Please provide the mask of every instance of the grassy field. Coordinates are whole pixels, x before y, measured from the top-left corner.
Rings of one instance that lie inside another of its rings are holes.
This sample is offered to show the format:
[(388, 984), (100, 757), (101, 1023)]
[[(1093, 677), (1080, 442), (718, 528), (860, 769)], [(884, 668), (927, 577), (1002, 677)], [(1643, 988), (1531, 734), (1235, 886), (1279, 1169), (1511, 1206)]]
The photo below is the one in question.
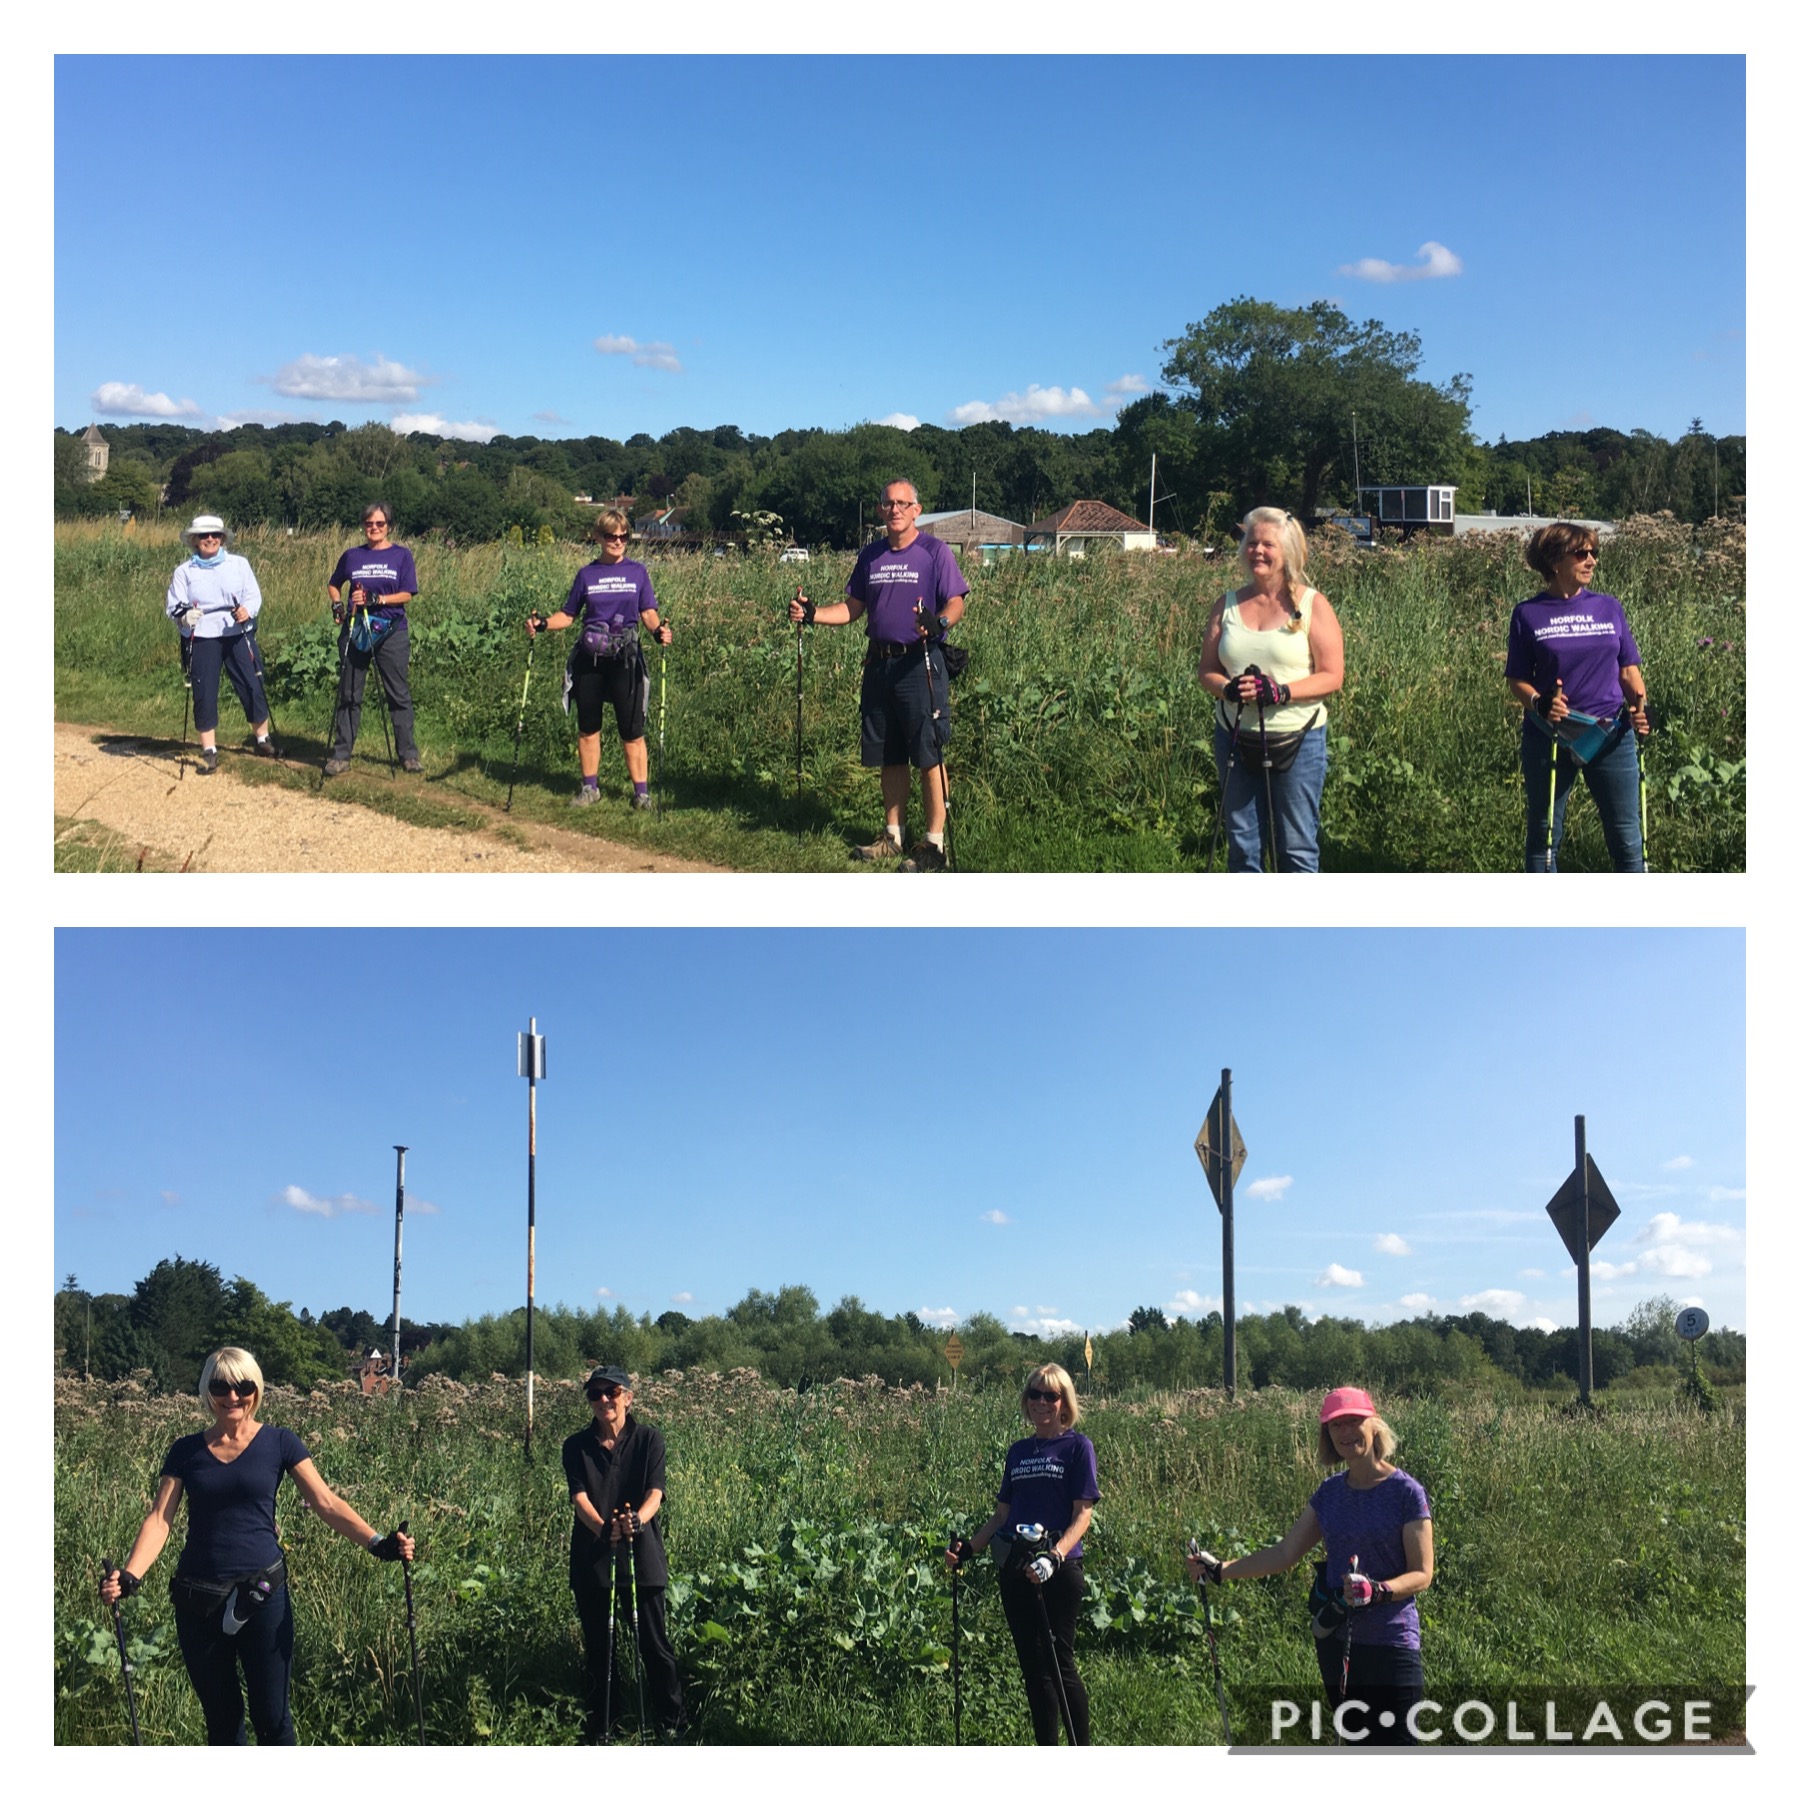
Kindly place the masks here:
[[(951, 1741), (950, 1594), (940, 1555), (948, 1531), (986, 1517), (1005, 1445), (1022, 1432), (1011, 1397), (839, 1383), (797, 1395), (740, 1372), (645, 1379), (637, 1406), (668, 1438), (672, 1628), (701, 1742), (720, 1744), (931, 1744)], [(1429, 1690), (1489, 1683), (1738, 1683), (1744, 1679), (1745, 1435), (1741, 1401), (1710, 1416), (1640, 1395), (1588, 1419), (1533, 1401), (1401, 1402), (1389, 1410), (1402, 1442), (1396, 1460), (1425, 1484), (1436, 1516), (1438, 1580), (1421, 1605)], [(580, 1641), (565, 1577), (570, 1518), (557, 1451), (588, 1413), (572, 1383), (539, 1384), (535, 1459), (522, 1458), (523, 1385), (429, 1378), (418, 1392), (377, 1400), (340, 1388), (269, 1394), (263, 1416), (302, 1435), (327, 1480), (379, 1525), (409, 1518), (422, 1550), (415, 1580), (428, 1742), (571, 1744), (579, 1732)], [(1089, 1600), (1077, 1644), (1099, 1744), (1200, 1744), (1221, 1742), (1207, 1653), (1179, 1555), (1189, 1533), (1230, 1554), (1273, 1540), (1294, 1520), (1320, 1476), (1309, 1452), (1317, 1397), (1271, 1391), (1230, 1406), (1215, 1392), (1095, 1402), (1082, 1422), (1097, 1448), (1103, 1496), (1088, 1540)], [(101, 1557), (128, 1549), (169, 1441), (202, 1423), (197, 1401), (65, 1379), (56, 1383), (55, 1741), (129, 1741), (116, 1647), (95, 1591)], [(305, 1516), (289, 1483), (278, 1506), (298, 1615), (294, 1710), (302, 1743), (406, 1743), (415, 1729), (400, 1578)], [(1275, 1682), (1316, 1689), (1302, 1570), (1228, 1588), (1219, 1651), (1233, 1695)], [(1016, 1665), (989, 1567), (969, 1577), (962, 1600), (965, 1743), (1029, 1743)], [(175, 1646), (166, 1589), (181, 1529), (127, 1614), (146, 1743), (198, 1743), (203, 1731)]]
[[(1023, 557), (972, 573), (972, 604), (958, 635), (972, 659), (956, 690), (950, 768), (959, 859), (971, 871), (1195, 870), (1204, 866), (1215, 820), (1210, 708), (1193, 676), (1207, 609), (1229, 577), (1199, 557), (1093, 557), (1081, 562)], [(672, 556), (649, 565), (677, 640), (667, 653), (665, 813), (632, 814), (616, 742), (603, 751), (603, 804), (575, 816), (565, 806), (576, 785), (573, 730), (557, 702), (563, 646), (540, 646), (532, 673), (514, 814), (746, 869), (833, 870), (880, 825), (876, 782), (856, 763), (860, 629), (807, 633), (801, 799), (795, 799), (795, 632), (784, 615), (798, 575), (815, 599), (838, 595), (851, 561), (846, 553), (788, 569), (767, 559)], [(1344, 620), (1348, 681), (1330, 709), (1331, 770), (1324, 802), (1324, 867), (1339, 870), (1507, 870), (1520, 865), (1524, 822), (1517, 712), (1500, 675), (1510, 607), (1536, 589), (1515, 539), (1425, 541), (1402, 553), (1318, 549), (1310, 573)], [(1740, 870), (1745, 863), (1745, 553), (1742, 527), (1687, 528), (1645, 519), (1606, 541), (1601, 585), (1625, 601), (1664, 728), (1649, 750), (1649, 859), (1656, 870)], [(480, 822), (466, 801), (504, 799), (528, 658), (523, 613), (559, 604), (583, 553), (571, 545), (447, 547), (416, 546), (422, 593), (414, 608), (413, 684), (426, 777), (392, 782), (382, 758), (379, 710), (365, 713), (358, 763), (333, 792), (424, 824)], [(177, 740), (183, 715), (174, 636), (160, 606), (179, 549), (172, 532), (102, 522), (56, 526), (55, 700), (58, 716)], [(337, 658), (323, 593), (339, 540), (250, 534), (240, 540), (266, 596), (261, 631), (277, 728), (292, 756), (323, 761)], [(1592, 806), (1576, 797), (1563, 862), (1570, 871), (1607, 866)], [(260, 765), (250, 775), (307, 787), (317, 774)], [(651, 752), (658, 736), (661, 657), (652, 655)], [(239, 732), (229, 692), (221, 726), (227, 744)]]

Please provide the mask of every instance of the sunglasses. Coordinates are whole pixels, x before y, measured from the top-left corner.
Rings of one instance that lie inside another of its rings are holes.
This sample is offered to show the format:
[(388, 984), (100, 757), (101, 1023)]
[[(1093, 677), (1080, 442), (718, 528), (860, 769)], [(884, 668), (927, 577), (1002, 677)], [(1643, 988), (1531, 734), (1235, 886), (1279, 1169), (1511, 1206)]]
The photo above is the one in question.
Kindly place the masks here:
[(1028, 1387), (1025, 1394), (1026, 1402), (1054, 1402), (1060, 1405), (1061, 1401), (1061, 1396), (1059, 1392), (1052, 1390), (1044, 1390), (1034, 1387)]
[(605, 1386), (588, 1389), (588, 1396), (590, 1400), (594, 1399), (611, 1400), (617, 1397), (623, 1390), (614, 1386)]
[(600, 533), (602, 541), (609, 542), (628, 542), (629, 533), (625, 532), (611, 533)]
[(234, 1394), (241, 1400), (247, 1401), (255, 1397), (258, 1391), (256, 1383), (249, 1381), (234, 1383), (221, 1379), (214, 1379), (208, 1383), (208, 1393), (215, 1398), (224, 1398)]

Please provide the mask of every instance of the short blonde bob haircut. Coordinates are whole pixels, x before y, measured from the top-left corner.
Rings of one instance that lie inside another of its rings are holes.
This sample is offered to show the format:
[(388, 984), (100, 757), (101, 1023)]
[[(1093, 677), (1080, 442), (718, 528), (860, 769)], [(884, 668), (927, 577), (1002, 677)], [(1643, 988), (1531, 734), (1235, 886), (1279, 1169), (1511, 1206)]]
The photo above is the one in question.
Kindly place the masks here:
[(599, 513), (594, 523), (593, 534), (596, 539), (609, 532), (616, 534), (622, 532), (629, 537), (630, 529), (630, 520), (627, 514), (617, 508), (609, 507)]
[(1298, 588), (1307, 561), (1307, 541), (1303, 528), (1291, 514), (1280, 508), (1262, 505), (1249, 511), (1241, 522), (1242, 539), (1239, 554), (1240, 565), (1248, 572), (1247, 547), (1254, 528), (1260, 525), (1276, 527), (1283, 558), (1284, 573), (1291, 587)]
[[(1367, 1415), (1374, 1429), (1377, 1456), (1384, 1461), (1391, 1459), (1398, 1445), (1398, 1438), (1392, 1427), (1378, 1414)], [(1321, 1465), (1330, 1468), (1344, 1461), (1331, 1441), (1329, 1425), (1322, 1423), (1318, 1427), (1318, 1457)]]
[(248, 1381), (255, 1383), (256, 1394), (249, 1407), (254, 1416), (263, 1396), (265, 1385), (261, 1369), (254, 1355), (243, 1348), (228, 1346), (215, 1351), (207, 1358), (201, 1370), (198, 1383), (198, 1393), (204, 1403), (210, 1403), (209, 1387), (214, 1378), (236, 1383)]
[(1062, 1366), (1054, 1363), (1046, 1363), (1032, 1370), (1026, 1375), (1019, 1401), (1021, 1414), (1029, 1421), (1031, 1416), (1025, 1395), (1032, 1386), (1055, 1389), (1060, 1397), (1060, 1415), (1065, 1428), (1072, 1428), (1079, 1423), (1080, 1409), (1072, 1378)]

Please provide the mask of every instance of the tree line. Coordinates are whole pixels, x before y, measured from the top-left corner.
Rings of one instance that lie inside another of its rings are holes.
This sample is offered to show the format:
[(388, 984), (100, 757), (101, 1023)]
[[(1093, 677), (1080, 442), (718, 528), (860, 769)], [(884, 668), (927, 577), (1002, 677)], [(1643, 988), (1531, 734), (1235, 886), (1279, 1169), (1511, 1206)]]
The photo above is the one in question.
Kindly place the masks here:
[(1112, 427), (1067, 434), (993, 421), (955, 428), (862, 423), (838, 430), (805, 427), (762, 437), (731, 425), (611, 438), (496, 437), (484, 444), (342, 422), (239, 426), (218, 432), (157, 423), (108, 427), (109, 470), (90, 483), (80, 437), (57, 427), (53, 487), (58, 518), (213, 509), (236, 527), (351, 528), (374, 498), (391, 505), (404, 535), (490, 542), (511, 530), (578, 537), (593, 515), (574, 495), (600, 502), (631, 495), (639, 522), (672, 511), (691, 534), (732, 536), (743, 513), (774, 512), (797, 542), (853, 548), (876, 527), (868, 501), (895, 474), (913, 479), (927, 512), (970, 506), (1027, 524), (1076, 499), (1100, 499), (1141, 520), (1148, 509), (1151, 456), (1156, 458), (1159, 527), (1214, 542), (1253, 504), (1280, 504), (1304, 518), (1333, 505), (1355, 510), (1357, 483), (1455, 483), (1459, 510), (1616, 517), (1667, 510), (1689, 524), (1743, 509), (1747, 440), (1711, 437), (1698, 419), (1673, 443), (1645, 430), (1554, 431), (1530, 440), (1481, 444), (1470, 431), (1471, 380), (1425, 381), (1419, 335), (1352, 319), (1325, 301), (1293, 310), (1242, 297), (1219, 307), (1163, 345), (1162, 386), (1124, 406)]
[[(1117, 1390), (1219, 1387), (1223, 1379), (1223, 1318), (1215, 1312), (1195, 1321), (1139, 1306), (1124, 1328), (1094, 1334), (1091, 1377), (1086, 1362), (1087, 1333), (1046, 1337), (1014, 1330), (984, 1311), (955, 1324), (962, 1360), (953, 1372), (947, 1357), (949, 1330), (925, 1323), (916, 1312), (881, 1315), (848, 1295), (826, 1312), (805, 1285), (754, 1289), (721, 1316), (548, 1306), (535, 1312), (534, 1371), (544, 1379), (576, 1379), (594, 1364), (618, 1363), (636, 1372), (751, 1367), (779, 1385), (799, 1388), (874, 1374), (892, 1386), (945, 1381), (1010, 1386), (1039, 1361), (1060, 1361), (1085, 1385)], [(72, 1274), (56, 1295), (56, 1371), (116, 1381), (142, 1369), (165, 1391), (191, 1391), (205, 1356), (225, 1342), (252, 1349), (271, 1383), (304, 1387), (345, 1378), (356, 1351), (391, 1344), (392, 1322), (343, 1306), (318, 1317), (270, 1299), (243, 1276), (226, 1281), (213, 1264), (165, 1258), (127, 1294), (88, 1295)], [(1236, 1322), (1237, 1369), (1240, 1386), (1312, 1388), (1357, 1381), (1385, 1394), (1518, 1388), (1572, 1394), (1577, 1376), (1577, 1332), (1517, 1326), (1481, 1313), (1426, 1316), (1383, 1326), (1327, 1316), (1312, 1319), (1291, 1306)], [(465, 1381), (525, 1374), (525, 1320), (523, 1308), (455, 1324), (401, 1323), (409, 1382), (436, 1373)], [(1623, 1325), (1593, 1331), (1595, 1386), (1673, 1385), (1691, 1358), (1675, 1332), (1676, 1303), (1661, 1295), (1638, 1303)], [(1746, 1340), (1722, 1328), (1701, 1344), (1705, 1379), (1736, 1385), (1746, 1378)]]

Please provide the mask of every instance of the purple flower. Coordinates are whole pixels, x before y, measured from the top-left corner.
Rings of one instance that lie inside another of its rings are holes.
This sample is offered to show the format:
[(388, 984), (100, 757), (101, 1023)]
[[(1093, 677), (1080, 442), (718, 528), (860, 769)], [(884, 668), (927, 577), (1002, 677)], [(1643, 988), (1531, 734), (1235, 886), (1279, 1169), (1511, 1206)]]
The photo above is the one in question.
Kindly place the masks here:
[(1703, 648), (1712, 646), (1714, 640), (1710, 637), (1703, 637), (1698, 640), (1699, 646)]

